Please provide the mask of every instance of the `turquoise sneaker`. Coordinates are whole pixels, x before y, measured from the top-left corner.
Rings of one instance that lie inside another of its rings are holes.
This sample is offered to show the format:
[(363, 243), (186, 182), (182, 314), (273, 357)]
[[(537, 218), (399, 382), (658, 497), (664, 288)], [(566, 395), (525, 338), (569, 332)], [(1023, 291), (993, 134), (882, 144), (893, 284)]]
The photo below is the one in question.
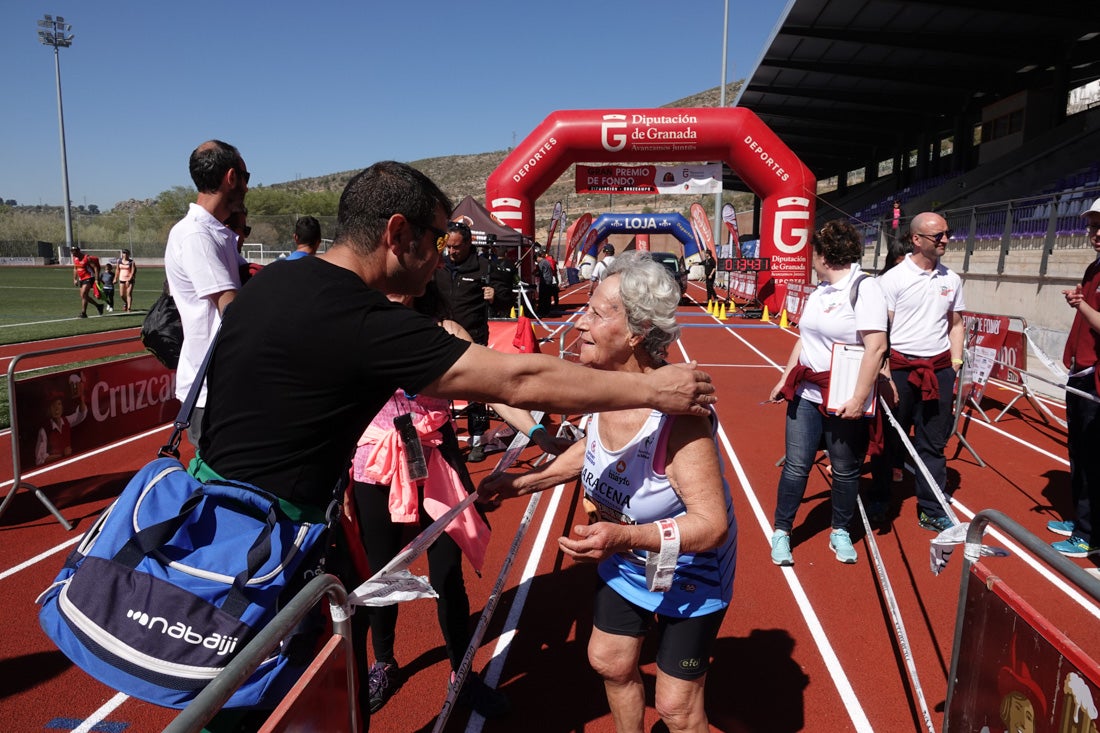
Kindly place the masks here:
[(857, 560), (857, 555), (850, 538), (849, 532), (844, 529), (835, 529), (830, 533), (829, 540), (829, 546), (834, 552), (838, 561), (847, 564), (854, 564)]
[(793, 566), (793, 556), (790, 547), (790, 538), (789, 533), (782, 530), (775, 530), (771, 538), (771, 558), (773, 563), (780, 566)]
[(1081, 537), (1071, 536), (1070, 539), (1053, 543), (1051, 546), (1060, 553), (1068, 557), (1079, 558), (1084, 558), (1094, 554), (1100, 554), (1100, 546), (1090, 546), (1087, 540)]
[(1056, 534), (1068, 537), (1072, 537), (1075, 527), (1074, 521), (1060, 521), (1052, 520), (1047, 523), (1047, 529)]

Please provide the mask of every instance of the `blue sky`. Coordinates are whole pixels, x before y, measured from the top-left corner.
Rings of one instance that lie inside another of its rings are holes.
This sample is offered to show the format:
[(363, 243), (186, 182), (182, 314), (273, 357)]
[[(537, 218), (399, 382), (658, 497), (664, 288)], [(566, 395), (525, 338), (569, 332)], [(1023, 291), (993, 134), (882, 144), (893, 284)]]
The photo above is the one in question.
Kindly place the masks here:
[[(0, 0), (0, 53), (5, 109), (0, 116), (0, 199), (15, 199), (20, 204), (62, 204), (62, 188), (53, 49), (38, 43), (36, 22), (47, 12), (73, 24), (74, 43), (60, 51), (70, 193), (74, 205), (96, 205), (106, 212), (121, 200), (150, 198), (176, 185), (191, 186), (186, 160), (197, 143), (216, 136), (241, 148), (255, 186), (361, 168), (381, 159), (408, 160), (506, 149), (519, 142), (550, 113), (559, 109), (655, 107), (718, 85), (721, 79), (723, 0), (557, 0), (551, 4), (512, 0), (349, 2), (272, 0), (265, 2), (126, 0)], [(755, 67), (787, 0), (730, 0), (727, 81), (743, 78)]]

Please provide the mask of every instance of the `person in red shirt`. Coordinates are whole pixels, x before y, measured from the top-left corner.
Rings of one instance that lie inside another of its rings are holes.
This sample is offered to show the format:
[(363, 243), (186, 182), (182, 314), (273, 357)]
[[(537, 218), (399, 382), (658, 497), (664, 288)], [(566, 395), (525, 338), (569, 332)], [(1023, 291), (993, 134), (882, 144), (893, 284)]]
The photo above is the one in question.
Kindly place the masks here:
[(98, 259), (91, 255), (82, 253), (80, 246), (73, 244), (70, 248), (74, 270), (73, 279), (74, 285), (79, 287), (81, 303), (80, 318), (86, 318), (88, 305), (94, 305), (102, 316), (104, 308), (102, 304), (95, 301), (92, 296), (92, 290), (100, 274), (100, 265)]
[[(1047, 526), (1050, 531), (1068, 538), (1051, 544), (1054, 549), (1068, 557), (1084, 557), (1100, 553), (1100, 537), (1091, 514), (1091, 506), (1100, 503), (1100, 455), (1096, 450), (1100, 435), (1100, 405), (1095, 401), (1100, 379), (1100, 291), (1100, 256), (1085, 271), (1081, 284), (1070, 290), (1062, 291), (1068, 305), (1076, 311), (1062, 359), (1069, 372), (1066, 385), (1075, 391), (1066, 393), (1067, 445), (1070, 467), (1070, 485), (1075, 514), (1075, 520), (1050, 521)], [(1086, 234), (1094, 250), (1100, 255), (1100, 198), (1081, 214), (1086, 220)]]

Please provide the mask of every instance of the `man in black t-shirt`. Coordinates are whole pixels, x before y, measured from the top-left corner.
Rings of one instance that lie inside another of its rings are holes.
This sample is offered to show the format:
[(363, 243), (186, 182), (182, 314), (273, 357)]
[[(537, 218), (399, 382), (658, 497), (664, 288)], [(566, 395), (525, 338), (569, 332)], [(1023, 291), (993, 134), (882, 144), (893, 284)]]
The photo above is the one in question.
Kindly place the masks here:
[[(226, 478), (248, 481), (295, 503), (324, 509), (338, 477), (345, 473), (360, 434), (396, 388), (451, 399), (473, 399), (573, 414), (601, 410), (649, 407), (672, 413), (708, 414), (705, 406), (714, 402), (709, 376), (680, 364), (645, 374), (614, 374), (584, 368), (547, 355), (502, 353), (457, 339), (437, 327), (435, 320), (389, 302), (383, 293), (419, 295), (439, 265), (451, 203), (431, 180), (408, 165), (388, 161), (374, 164), (351, 180), (340, 198), (335, 242), (324, 254), (300, 261), (295, 268), (264, 268), (228, 309), (208, 373), (208, 401), (199, 453), (208, 468)], [(288, 301), (286, 291), (301, 288), (316, 295), (304, 301)]]
[[(455, 338), (437, 326), (435, 320), (388, 301), (383, 293), (419, 295), (439, 265), (452, 203), (428, 177), (404, 164), (388, 161), (375, 164), (351, 179), (340, 198), (335, 242), (323, 255), (303, 259), (292, 267), (269, 267), (259, 272), (226, 311), (208, 371), (208, 397), (198, 455), (191, 469), (195, 475), (245, 481), (266, 489), (316, 520), (332, 499), (338, 480), (345, 480), (358, 439), (380, 408), (398, 388), (448, 399), (474, 399), (569, 413), (647, 407), (671, 413), (706, 414), (714, 400), (708, 375), (689, 366), (671, 366), (641, 375), (594, 371), (542, 354), (505, 354)], [(365, 675), (365, 639), (353, 630), (358, 670)], [(306, 300), (288, 300), (285, 293), (300, 289), (315, 294)], [(362, 714), (369, 717), (369, 701), (362, 700)]]

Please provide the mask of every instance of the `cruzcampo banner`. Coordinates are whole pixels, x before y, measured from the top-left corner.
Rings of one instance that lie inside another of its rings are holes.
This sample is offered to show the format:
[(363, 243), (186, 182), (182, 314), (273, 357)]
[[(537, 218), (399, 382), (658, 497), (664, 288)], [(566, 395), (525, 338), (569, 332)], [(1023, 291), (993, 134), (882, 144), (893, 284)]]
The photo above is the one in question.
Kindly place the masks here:
[(166, 368), (151, 353), (133, 358), (97, 364), (15, 381), (13, 394), (17, 420), (20, 466), (28, 468), (62, 460), (72, 455), (88, 451), (172, 421), (178, 413), (180, 404), (175, 398), (175, 372)]

